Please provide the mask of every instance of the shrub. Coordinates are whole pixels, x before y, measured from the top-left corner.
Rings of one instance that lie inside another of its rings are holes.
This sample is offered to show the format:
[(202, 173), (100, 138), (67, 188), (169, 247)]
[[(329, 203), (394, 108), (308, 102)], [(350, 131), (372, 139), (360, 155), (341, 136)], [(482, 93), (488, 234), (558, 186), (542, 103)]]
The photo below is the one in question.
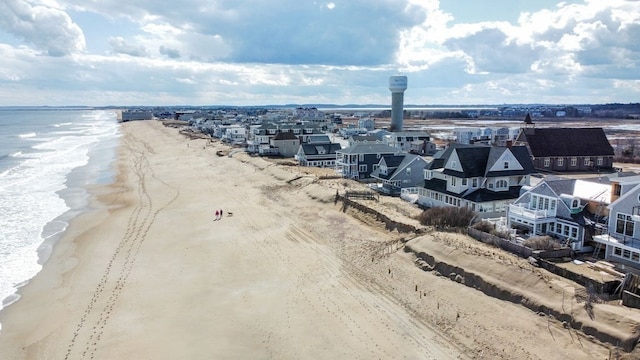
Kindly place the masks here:
[(467, 208), (451, 207), (436, 207), (424, 210), (418, 218), (421, 224), (434, 227), (447, 229), (448, 228), (466, 228), (476, 214), (471, 210)]
[(561, 248), (561, 245), (550, 236), (533, 236), (523, 242), (523, 245), (530, 248), (534, 250), (555, 250)]
[(476, 223), (472, 226), (472, 227), (477, 230), (487, 233), (491, 233), (495, 231), (495, 225), (488, 221), (484, 220), (481, 221)]

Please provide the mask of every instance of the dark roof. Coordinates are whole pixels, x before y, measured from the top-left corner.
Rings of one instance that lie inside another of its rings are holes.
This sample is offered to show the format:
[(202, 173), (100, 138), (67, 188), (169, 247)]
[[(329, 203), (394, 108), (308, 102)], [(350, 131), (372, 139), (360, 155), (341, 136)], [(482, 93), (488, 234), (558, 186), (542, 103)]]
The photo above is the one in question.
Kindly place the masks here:
[(442, 173), (462, 177), (484, 177), (487, 167), (487, 163), (491, 149), (489, 146), (474, 146), (472, 147), (464, 147), (456, 149), (456, 150), (463, 172), (454, 171), (446, 168)]
[(533, 122), (531, 118), (529, 113), (527, 113), (527, 114), (524, 121), (527, 124), (533, 124)]
[[(500, 176), (525, 175), (536, 172), (528, 150), (525, 146), (513, 146), (508, 148), (522, 167), (522, 170), (502, 170), (498, 172), (494, 171), (488, 171), (486, 175), (487, 177)], [(504, 152), (506, 148), (492, 148), (488, 163), (488, 170), (491, 168)]]
[(532, 156), (537, 157), (568, 156), (613, 156), (614, 152), (602, 128), (535, 128), (524, 132), (525, 141), (528, 143)]
[(273, 139), (276, 140), (298, 140), (298, 138), (293, 132), (287, 131), (281, 131), (277, 132)]
[(326, 155), (330, 155), (335, 156), (336, 151), (341, 149), (340, 144), (336, 143), (327, 144), (323, 143), (321, 144), (301, 144), (304, 154), (309, 155), (319, 155), (319, 148), (324, 148), (326, 152)]
[(389, 169), (388, 174), (381, 174), (380, 166), (371, 173), (372, 177), (375, 177), (388, 180), (392, 178), (398, 167), (405, 159), (409, 154), (405, 154), (403, 155), (382, 155), (382, 157), (388, 169)]
[(401, 164), (405, 157), (406, 157), (406, 153), (402, 155), (382, 155), (388, 168), (394, 168)]
[(429, 163), (425, 169), (429, 170), (433, 170), (443, 168), (446, 162), (453, 151), (455, 149), (467, 147), (474, 147), (477, 145), (461, 144), (455, 143), (452, 144), (444, 150), (441, 150), (434, 154), (433, 160)]

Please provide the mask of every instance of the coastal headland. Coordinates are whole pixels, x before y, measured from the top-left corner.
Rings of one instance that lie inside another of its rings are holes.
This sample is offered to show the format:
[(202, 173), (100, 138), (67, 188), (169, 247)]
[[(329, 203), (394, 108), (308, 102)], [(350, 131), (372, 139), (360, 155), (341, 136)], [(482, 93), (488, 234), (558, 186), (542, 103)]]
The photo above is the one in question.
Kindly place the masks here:
[[(305, 169), (229, 151), (228, 146), (205, 139), (191, 139), (156, 120), (122, 123), (123, 134), (117, 161), (117, 178), (113, 184), (91, 188), (93, 196), (90, 210), (75, 218), (40, 273), (20, 290), (21, 299), (0, 312), (0, 359), (201, 359), (205, 358), (262, 359), (578, 359), (637, 358), (639, 353), (620, 350), (638, 338), (639, 312), (608, 303), (596, 304), (589, 314), (576, 294), (580, 286), (536, 268), (522, 259), (459, 234), (438, 232), (420, 227), (414, 218), (420, 210), (391, 197), (362, 205), (386, 215), (386, 219), (421, 231), (408, 232), (380, 221), (380, 217), (336, 201), (336, 194), (362, 185), (342, 179), (323, 178)], [(537, 301), (547, 312), (535, 311)], [(224, 215), (216, 221), (215, 213), (221, 209)]]

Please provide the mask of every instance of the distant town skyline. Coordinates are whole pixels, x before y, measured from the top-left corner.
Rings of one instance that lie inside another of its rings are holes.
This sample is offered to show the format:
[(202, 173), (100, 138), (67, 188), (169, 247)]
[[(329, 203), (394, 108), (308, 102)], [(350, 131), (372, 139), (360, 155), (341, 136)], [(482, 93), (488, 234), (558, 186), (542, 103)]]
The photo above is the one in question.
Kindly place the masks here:
[(640, 102), (640, 1), (627, 0), (595, 1), (430, 0), (318, 1), (283, 0), (278, 2), (181, 0), (172, 2), (51, 0), (4, 0), (0, 8), (0, 106), (217, 105), (250, 106), (296, 104), (391, 104), (388, 76), (405, 74), (409, 80), (403, 103), (421, 105), (536, 104), (582, 104), (635, 103)]

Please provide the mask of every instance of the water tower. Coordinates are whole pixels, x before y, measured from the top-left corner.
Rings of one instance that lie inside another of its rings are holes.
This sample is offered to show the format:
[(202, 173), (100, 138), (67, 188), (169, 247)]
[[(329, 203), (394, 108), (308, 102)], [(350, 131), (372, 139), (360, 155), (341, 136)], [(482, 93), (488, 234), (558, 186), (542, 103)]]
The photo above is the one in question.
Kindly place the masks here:
[(403, 127), (403, 110), (404, 92), (407, 88), (407, 76), (391, 76), (389, 79), (389, 89), (392, 94), (392, 100), (391, 119), (390, 132), (401, 132)]

